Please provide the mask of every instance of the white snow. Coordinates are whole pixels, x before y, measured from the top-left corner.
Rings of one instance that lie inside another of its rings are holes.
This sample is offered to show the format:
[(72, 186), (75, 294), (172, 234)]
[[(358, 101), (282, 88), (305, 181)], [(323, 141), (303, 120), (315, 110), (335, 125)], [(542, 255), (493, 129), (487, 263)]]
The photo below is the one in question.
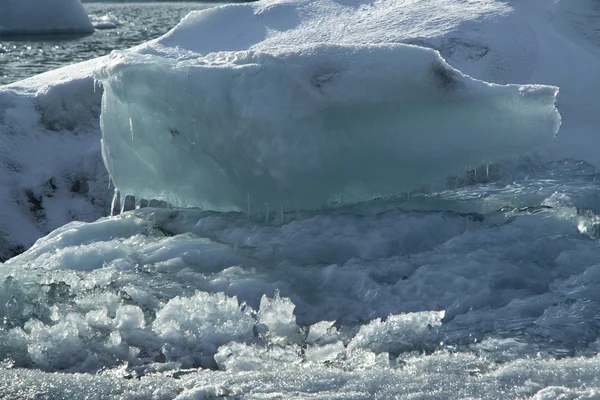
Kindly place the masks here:
[(30, 246), (40, 237), (74, 219), (92, 221), (106, 214), (109, 209), (108, 177), (100, 156), (98, 116), (100, 112), (101, 88), (95, 87), (91, 72), (100, 59), (60, 69), (0, 88), (0, 205), (0, 260), (8, 258), (15, 253)]
[(0, 35), (45, 34), (64, 34), (91, 33), (94, 29), (86, 12), (79, 0), (3, 0), (0, 4)]

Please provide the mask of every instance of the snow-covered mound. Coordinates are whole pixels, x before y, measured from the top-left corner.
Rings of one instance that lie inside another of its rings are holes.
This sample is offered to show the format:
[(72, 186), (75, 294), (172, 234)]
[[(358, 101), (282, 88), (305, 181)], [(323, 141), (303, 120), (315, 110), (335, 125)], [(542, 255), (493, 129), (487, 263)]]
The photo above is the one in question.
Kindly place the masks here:
[[(547, 145), (557, 132), (561, 120), (554, 106), (557, 89), (545, 86), (497, 86), (473, 79), (452, 68), (433, 50), (402, 44), (337, 44), (325, 43), (305, 44), (305, 38), (252, 38), (256, 31), (267, 31), (275, 20), (284, 25), (272, 29), (303, 31), (301, 27), (288, 26), (289, 15), (279, 15), (284, 11), (303, 19), (311, 7), (333, 7), (329, 0), (302, 4), (290, 11), (290, 4), (225, 7), (191, 16), (162, 41), (172, 45), (158, 55), (148, 51), (117, 53), (95, 74), (105, 87), (101, 120), (105, 162), (113, 182), (124, 193), (210, 209), (317, 208), (329, 204), (350, 203), (395, 195), (419, 188), (433, 181), (493, 162), (525, 154)], [(220, 39), (206, 47), (202, 40), (210, 26), (221, 27), (225, 18), (236, 21), (236, 44), (216, 31), (209, 36)]]
[(79, 0), (3, 0), (0, 4), (0, 35), (43, 34), (60, 34), (91, 33), (94, 29), (84, 8)]
[(100, 137), (98, 117), (100, 112), (101, 88), (95, 87), (91, 72), (99, 60), (60, 69), (0, 88), (0, 205), (0, 262), (30, 247), (38, 238), (74, 219), (91, 221), (107, 214), (109, 207), (108, 177), (102, 162), (99, 143)]

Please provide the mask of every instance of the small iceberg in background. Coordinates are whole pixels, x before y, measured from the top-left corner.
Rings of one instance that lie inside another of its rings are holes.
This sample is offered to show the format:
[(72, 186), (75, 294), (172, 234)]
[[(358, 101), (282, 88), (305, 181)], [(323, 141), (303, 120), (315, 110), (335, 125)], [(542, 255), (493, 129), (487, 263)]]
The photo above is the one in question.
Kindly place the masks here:
[(3, 1), (0, 5), (0, 36), (5, 36), (49, 34), (84, 34), (93, 32), (93, 26), (84, 8), (79, 0), (50, 1), (46, 0), (20, 0), (18, 1)]
[(94, 28), (98, 30), (114, 29), (122, 25), (122, 22), (120, 21), (114, 16), (110, 14), (107, 14), (99, 17), (93, 16), (91, 17), (91, 21)]

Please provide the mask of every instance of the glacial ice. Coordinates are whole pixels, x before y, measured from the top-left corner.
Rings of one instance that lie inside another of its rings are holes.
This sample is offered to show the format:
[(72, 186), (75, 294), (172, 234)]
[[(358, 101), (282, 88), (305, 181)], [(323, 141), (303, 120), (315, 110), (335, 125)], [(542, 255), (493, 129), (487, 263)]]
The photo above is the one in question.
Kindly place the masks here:
[(222, 52), (184, 61), (133, 52), (115, 53), (95, 74), (104, 87), (101, 121), (103, 158), (114, 184), (123, 193), (206, 209), (262, 212), (266, 208), (316, 209), (323, 206), (357, 202), (396, 195), (485, 164), (529, 153), (549, 143), (559, 129), (560, 117), (555, 107), (556, 88), (545, 86), (494, 85), (472, 79), (451, 67), (433, 50), (402, 44), (370, 45), (344, 45), (324, 44), (303, 47), (241, 52)]
[[(396, 48), (388, 43), (407, 42), (437, 49), (448, 63), (469, 75), (490, 82), (548, 83), (562, 88), (556, 104), (564, 120), (557, 141), (559, 160), (532, 157), (479, 169), (441, 185), (440, 190), (320, 212), (264, 209), (250, 213), (145, 208), (89, 223), (65, 221), (93, 217), (108, 209), (108, 182), (100, 160), (98, 116), (101, 87), (94, 86), (89, 62), (0, 89), (0, 243), (28, 245), (57, 225), (63, 225), (22, 254), (0, 265), (0, 398), (60, 398), (185, 399), (234, 397), (252, 399), (293, 398), (355, 399), (376, 398), (494, 398), (515, 399), (596, 398), (600, 392), (600, 298), (600, 201), (598, 168), (579, 160), (597, 160), (597, 34), (594, 29), (593, 1), (459, 1), (342, 1), (263, 2), (225, 7), (191, 15), (173, 32), (124, 56), (138, 67), (144, 57), (168, 59), (157, 68), (184, 66), (225, 48), (238, 57), (293, 55), (301, 38), (306, 48), (323, 48), (315, 42), (338, 43), (338, 48)], [(492, 85), (489, 96), (502, 96), (508, 89)], [(196, 21), (205, 20), (201, 36)]]
[(3, 0), (0, 4), (0, 35), (47, 34), (70, 34), (91, 33), (94, 29), (84, 8), (79, 0)]
[[(221, 50), (270, 50), (276, 46), (291, 47), (327, 42), (346, 44), (389, 43), (411, 43), (436, 49), (449, 64), (472, 77), (494, 83), (544, 83), (561, 87), (557, 105), (562, 117), (560, 133), (551, 143), (548, 154), (553, 159), (571, 158), (600, 166), (598, 128), (600, 120), (595, 99), (600, 89), (594, 82), (600, 82), (600, 68), (597, 8), (592, 0), (510, 2), (490, 1), (485, 3), (456, 0), (437, 2), (426, 0), (364, 2), (347, 0), (341, 1), (310, 1), (260, 2), (219, 7), (209, 12), (192, 13), (176, 28), (163, 37), (140, 46), (136, 52), (167, 57), (194, 58)], [(106, 190), (108, 181), (95, 138), (101, 135), (96, 118), (102, 87), (94, 86), (90, 71), (102, 58), (42, 75), (2, 88), (0, 106), (0, 140), (10, 147), (0, 146), (0, 202), (4, 205), (0, 211), (0, 260), (29, 247), (39, 238), (73, 218), (90, 221), (106, 214), (112, 190)], [(268, 209), (270, 218), (292, 208), (288, 206), (274, 210), (272, 204)], [(250, 213), (267, 212), (265, 204), (251, 204)], [(60, 195), (54, 195), (51, 182), (55, 182)], [(478, 179), (487, 176), (483, 167), (477, 175)], [(77, 149), (66, 151), (72, 141)], [(502, 174), (510, 173), (510, 168), (504, 168)], [(229, 18), (236, 23), (225, 23)], [(43, 145), (33, 146), (41, 140)]]

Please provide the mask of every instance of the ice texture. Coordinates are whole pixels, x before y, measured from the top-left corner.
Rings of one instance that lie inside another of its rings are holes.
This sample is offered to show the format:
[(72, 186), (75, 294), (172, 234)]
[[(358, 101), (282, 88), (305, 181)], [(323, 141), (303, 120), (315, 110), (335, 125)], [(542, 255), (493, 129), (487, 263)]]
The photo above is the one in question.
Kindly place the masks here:
[(90, 20), (80, 0), (3, 0), (0, 6), (0, 35), (47, 34), (71, 34), (92, 33), (94, 29)]
[(151, 55), (115, 54), (96, 75), (105, 88), (101, 119), (104, 160), (115, 186), (123, 192), (146, 198), (156, 198), (179, 204), (218, 210), (272, 207), (315, 208), (334, 203), (350, 203), (399, 194), (450, 175), (459, 174), (483, 164), (513, 157), (538, 149), (549, 142), (558, 131), (561, 119), (554, 105), (557, 88), (542, 86), (498, 86), (471, 79), (451, 67), (433, 50), (407, 45), (322, 45), (266, 51), (232, 52), (215, 53), (198, 60), (179, 61)]
[(580, 162), (565, 161), (539, 165), (522, 165), (510, 175), (487, 182), (391, 202), (376, 202), (324, 212), (285, 213), (275, 218), (187, 209), (142, 208), (90, 223), (72, 222), (41, 239), (30, 249), (0, 266), (0, 397), (87, 397), (156, 398), (166, 399), (203, 397), (273, 398), (314, 397), (330, 399), (416, 397), (466, 398), (470, 397), (519, 398), (593, 397), (600, 386), (598, 369), (600, 289), (598, 194), (599, 170)]

